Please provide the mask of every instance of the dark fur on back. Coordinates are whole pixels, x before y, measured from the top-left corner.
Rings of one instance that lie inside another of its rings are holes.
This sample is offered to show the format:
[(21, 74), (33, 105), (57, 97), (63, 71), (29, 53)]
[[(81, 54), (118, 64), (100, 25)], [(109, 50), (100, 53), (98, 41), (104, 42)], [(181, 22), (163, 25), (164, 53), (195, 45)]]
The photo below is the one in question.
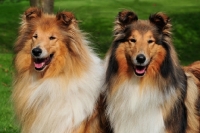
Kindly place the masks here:
[[(134, 12), (128, 11), (123, 11), (118, 14), (115, 22), (114, 33), (114, 37), (112, 45), (110, 49), (110, 52), (108, 56), (108, 64), (106, 74), (106, 81), (108, 92), (112, 96), (111, 94), (113, 86), (117, 86), (115, 80), (122, 78), (121, 74), (120, 63), (116, 56), (116, 51), (119, 47), (121, 45), (129, 41), (130, 36), (132, 31), (137, 30), (142, 34), (148, 31), (152, 31), (155, 39), (155, 43), (163, 47), (166, 53), (164, 58), (158, 68), (153, 67), (149, 66), (146, 71), (151, 71), (151, 74), (147, 73), (142, 79), (141, 77), (143, 85), (150, 77), (152, 82), (157, 85), (160, 90), (163, 94), (164, 98), (171, 94), (172, 91), (178, 94), (174, 101), (166, 101), (162, 107), (163, 112), (164, 116), (163, 116), (166, 132), (181, 133), (185, 133), (188, 129), (188, 110), (185, 104), (187, 93), (188, 88), (187, 79), (186, 75), (180, 64), (172, 42), (171, 31), (171, 25), (169, 17), (163, 13), (157, 13), (149, 16), (149, 20), (138, 20), (137, 16)], [(125, 54), (126, 60), (124, 61), (127, 65), (127, 70), (125, 70), (124, 74), (127, 79), (129, 79), (134, 75), (132, 69), (132, 65), (130, 56)], [(169, 104), (171, 107), (170, 111), (166, 111)], [(132, 75), (128, 77), (127, 75)]]

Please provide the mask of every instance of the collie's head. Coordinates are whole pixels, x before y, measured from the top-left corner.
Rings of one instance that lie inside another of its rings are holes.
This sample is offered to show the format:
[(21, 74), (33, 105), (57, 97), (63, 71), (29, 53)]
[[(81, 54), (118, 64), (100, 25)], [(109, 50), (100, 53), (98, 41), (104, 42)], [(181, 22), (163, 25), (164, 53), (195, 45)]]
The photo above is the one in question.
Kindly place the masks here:
[(149, 16), (149, 20), (139, 20), (137, 15), (133, 12), (129, 11), (123, 11), (118, 14), (115, 22), (114, 31), (114, 40), (111, 49), (109, 57), (107, 72), (107, 77), (106, 81), (108, 81), (113, 77), (117, 76), (120, 77), (120, 75), (124, 79), (129, 78), (133, 76), (144, 79), (146, 77), (156, 77), (160, 76), (167, 79), (171, 74), (171, 79), (176, 78), (175, 74), (179, 73), (174, 69), (179, 68), (179, 63), (173, 46), (171, 40), (171, 26), (169, 17), (165, 14), (160, 12)]
[(52, 76), (64, 71), (64, 68), (69, 70), (77, 68), (79, 72), (85, 65), (79, 66), (82, 63), (76, 63), (79, 65), (73, 65), (78, 61), (84, 63), (83, 59), (88, 59), (86, 50), (83, 48), (86, 41), (84, 37), (78, 27), (77, 22), (74, 16), (71, 12), (61, 12), (56, 15), (51, 15), (43, 13), (39, 8), (31, 7), (25, 11), (24, 15), (23, 15), (20, 29), (18, 38), (14, 48), (16, 56), (15, 59), (15, 66), (18, 73), (21, 73), (29, 70), (35, 73)]

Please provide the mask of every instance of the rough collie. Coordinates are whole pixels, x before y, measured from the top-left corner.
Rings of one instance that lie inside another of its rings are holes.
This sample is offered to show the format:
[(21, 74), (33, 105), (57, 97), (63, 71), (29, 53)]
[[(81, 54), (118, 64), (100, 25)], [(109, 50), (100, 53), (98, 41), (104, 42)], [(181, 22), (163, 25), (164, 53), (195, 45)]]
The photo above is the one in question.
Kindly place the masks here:
[(148, 20), (138, 20), (136, 13), (129, 11), (123, 11), (119, 13), (115, 22), (114, 31), (114, 38), (113, 43), (105, 59), (107, 68), (106, 75), (106, 84), (107, 90), (106, 94), (107, 114), (111, 123), (111, 125), (115, 133), (200, 133), (200, 101), (199, 92), (200, 62), (197, 62), (190, 66), (183, 69), (180, 65), (174, 48), (172, 43), (170, 18), (162, 12), (151, 15)]
[(13, 95), (12, 94), (16, 115), (20, 124), (22, 133), (89, 133), (96, 133), (101, 131), (98, 126), (99, 122), (98, 120), (97, 101), (101, 91), (103, 71), (102, 62), (89, 46), (85, 35), (78, 27), (77, 21), (71, 12), (61, 12), (56, 15), (51, 15), (43, 13), (40, 9), (32, 7), (25, 11), (22, 20), (18, 38), (14, 47), (15, 53), (14, 63), (15, 69), (15, 75)]

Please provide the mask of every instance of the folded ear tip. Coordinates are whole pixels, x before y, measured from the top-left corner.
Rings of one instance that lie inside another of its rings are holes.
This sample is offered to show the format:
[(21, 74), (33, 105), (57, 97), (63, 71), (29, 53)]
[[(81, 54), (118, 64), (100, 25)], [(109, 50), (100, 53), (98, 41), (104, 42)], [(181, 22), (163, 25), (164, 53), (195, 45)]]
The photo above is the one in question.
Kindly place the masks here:
[(129, 24), (134, 21), (137, 21), (138, 19), (137, 15), (133, 12), (131, 11), (125, 10), (118, 13), (118, 18), (119, 22), (125, 25)]
[(69, 25), (71, 23), (72, 19), (75, 19), (75, 17), (73, 13), (71, 12), (61, 12), (56, 15), (56, 17), (58, 18), (56, 19), (63, 22), (64, 24)]
[(150, 15), (149, 19), (151, 20), (158, 21), (162, 21), (166, 23), (170, 21), (170, 19), (166, 14), (162, 12), (157, 12), (159, 13), (156, 13), (152, 15)]
[(40, 9), (36, 7), (31, 7), (27, 9), (24, 14), (25, 15), (27, 20), (29, 20), (33, 18), (40, 17), (42, 12), (41, 9)]
[(162, 28), (166, 25), (170, 23), (170, 19), (166, 14), (162, 12), (158, 12), (158, 13), (153, 14), (149, 16), (149, 18), (150, 22), (154, 24), (161, 30), (162, 30)]
[(60, 14), (67, 16), (65, 17), (73, 18), (74, 16), (72, 12), (63, 11), (63, 12), (58, 13), (58, 15), (62, 15)]

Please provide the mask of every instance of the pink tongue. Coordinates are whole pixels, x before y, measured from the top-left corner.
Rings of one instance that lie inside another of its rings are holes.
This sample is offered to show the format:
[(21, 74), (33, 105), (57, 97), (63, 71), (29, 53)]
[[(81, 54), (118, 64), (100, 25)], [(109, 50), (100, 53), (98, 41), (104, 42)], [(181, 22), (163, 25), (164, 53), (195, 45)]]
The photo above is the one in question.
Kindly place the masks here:
[(42, 68), (44, 66), (45, 62), (40, 62), (42, 63), (34, 63), (36, 69), (37, 68)]
[(141, 74), (145, 73), (145, 68), (143, 69), (136, 69), (136, 73)]

